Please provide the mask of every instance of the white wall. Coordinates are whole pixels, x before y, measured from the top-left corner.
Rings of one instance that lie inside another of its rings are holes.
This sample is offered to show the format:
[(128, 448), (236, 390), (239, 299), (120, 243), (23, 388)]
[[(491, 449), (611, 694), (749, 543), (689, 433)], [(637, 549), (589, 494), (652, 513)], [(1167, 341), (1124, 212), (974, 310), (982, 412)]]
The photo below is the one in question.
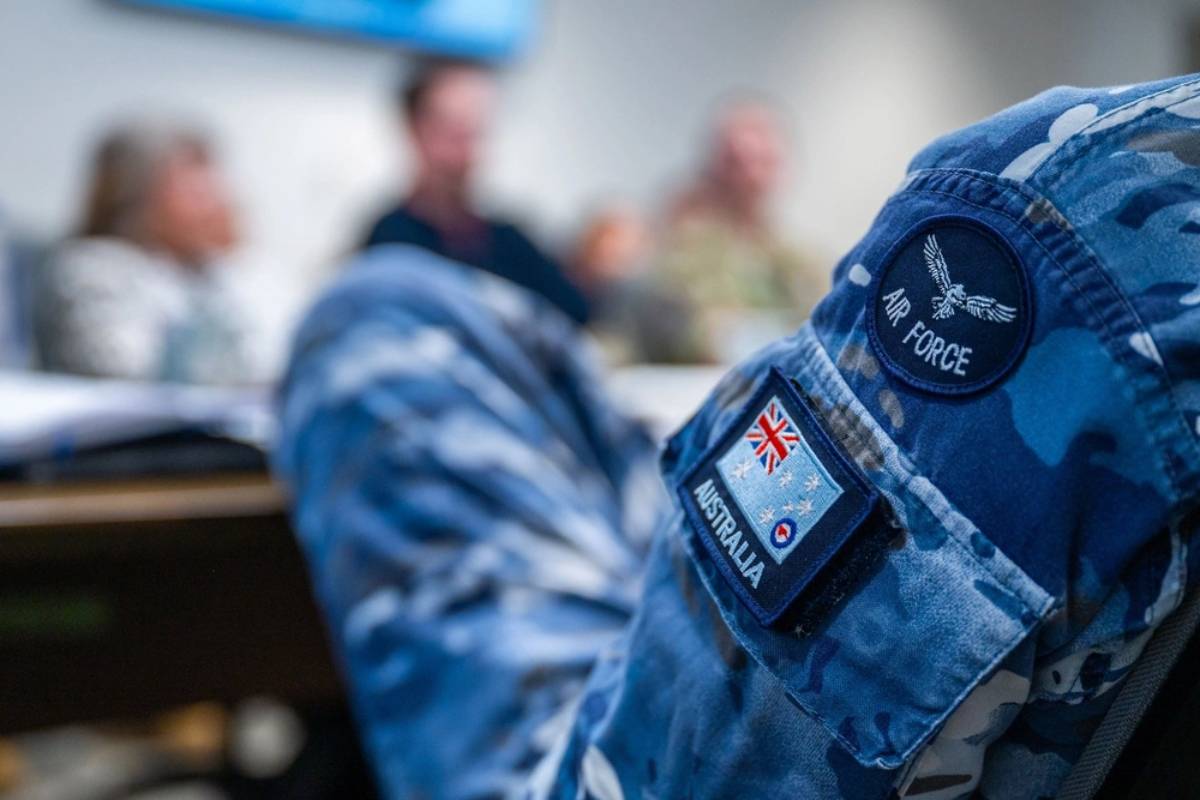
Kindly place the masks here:
[[(832, 257), (856, 240), (916, 149), (941, 131), (967, 123), (1051, 85), (1123, 83), (1169, 75), (1187, 63), (1181, 0), (1130, 3), (1114, 0), (905, 1), (719, 0), (559, 0), (550, 4), (535, 52), (511, 70), (484, 191), (490, 201), (525, 214), (550, 241), (564, 241), (587, 209), (607, 200), (628, 199), (650, 209), (692, 162), (713, 100), (731, 88), (750, 87), (777, 97), (791, 128), (797, 154), (777, 211), (791, 236)], [(177, 111), (204, 122), (218, 135), (246, 216), (248, 238), (242, 284), (254, 292), (259, 317), (276, 332), (363, 228), (366, 216), (401, 182), (405, 156), (395, 139), (386, 101), (397, 68), (395, 55), (382, 48), (133, 10), (100, 0), (0, 0), (0, 205), (18, 222), (51, 236), (73, 222), (88, 148), (106, 122), (134, 112)]]

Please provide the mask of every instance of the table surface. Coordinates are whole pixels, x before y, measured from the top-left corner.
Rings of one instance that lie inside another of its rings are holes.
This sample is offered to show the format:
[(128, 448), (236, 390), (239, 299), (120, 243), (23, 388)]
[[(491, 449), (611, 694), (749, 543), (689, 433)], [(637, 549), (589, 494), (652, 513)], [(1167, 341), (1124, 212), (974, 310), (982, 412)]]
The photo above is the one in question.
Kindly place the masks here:
[(117, 480), (74, 484), (31, 485), (27, 484), (0, 484), (0, 534), (18, 529), (81, 527), (127, 522), (160, 522), (262, 517), (284, 514), (286, 507), (286, 497), (282, 487), (265, 474), (249, 474), (160, 479)]

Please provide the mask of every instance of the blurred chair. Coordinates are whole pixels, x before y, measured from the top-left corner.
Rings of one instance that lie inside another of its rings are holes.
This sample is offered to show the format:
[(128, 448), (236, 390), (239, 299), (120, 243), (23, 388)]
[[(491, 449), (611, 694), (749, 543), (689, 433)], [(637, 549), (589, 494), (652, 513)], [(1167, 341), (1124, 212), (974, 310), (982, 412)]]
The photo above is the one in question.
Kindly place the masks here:
[(0, 216), (0, 369), (27, 369), (35, 364), (33, 317), (33, 307), (37, 272), (46, 256), (47, 248), (34, 240), (6, 230), (4, 220)]

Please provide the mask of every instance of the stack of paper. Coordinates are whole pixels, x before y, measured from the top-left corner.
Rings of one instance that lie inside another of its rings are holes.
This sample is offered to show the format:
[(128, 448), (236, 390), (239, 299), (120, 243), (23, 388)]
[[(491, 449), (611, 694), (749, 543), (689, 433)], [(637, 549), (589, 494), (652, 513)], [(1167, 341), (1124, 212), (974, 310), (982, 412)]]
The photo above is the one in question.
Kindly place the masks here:
[(86, 449), (180, 431), (200, 431), (266, 447), (275, 430), (268, 389), (227, 388), (129, 382), (0, 370), (0, 467), (51, 457), (58, 459)]

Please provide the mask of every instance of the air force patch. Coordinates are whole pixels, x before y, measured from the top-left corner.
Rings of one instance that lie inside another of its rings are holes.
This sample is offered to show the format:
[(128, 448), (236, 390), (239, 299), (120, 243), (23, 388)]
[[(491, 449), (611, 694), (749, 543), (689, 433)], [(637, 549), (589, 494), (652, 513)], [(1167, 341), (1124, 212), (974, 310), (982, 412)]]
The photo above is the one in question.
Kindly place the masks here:
[(804, 399), (781, 373), (773, 369), (732, 427), (685, 478), (679, 489), (680, 499), (706, 549), (740, 599), (764, 626), (774, 623), (870, 514), (877, 501), (876, 492), (826, 433)]
[(873, 307), (866, 312), (869, 339), (888, 372), (913, 387), (938, 394), (961, 395), (983, 390), (1007, 374), (1021, 357), (1028, 342), (1032, 325), (1032, 298), (1023, 265), (1011, 247), (992, 229), (974, 220), (958, 217), (938, 217), (924, 222), (901, 239), (884, 260), (873, 294)]

